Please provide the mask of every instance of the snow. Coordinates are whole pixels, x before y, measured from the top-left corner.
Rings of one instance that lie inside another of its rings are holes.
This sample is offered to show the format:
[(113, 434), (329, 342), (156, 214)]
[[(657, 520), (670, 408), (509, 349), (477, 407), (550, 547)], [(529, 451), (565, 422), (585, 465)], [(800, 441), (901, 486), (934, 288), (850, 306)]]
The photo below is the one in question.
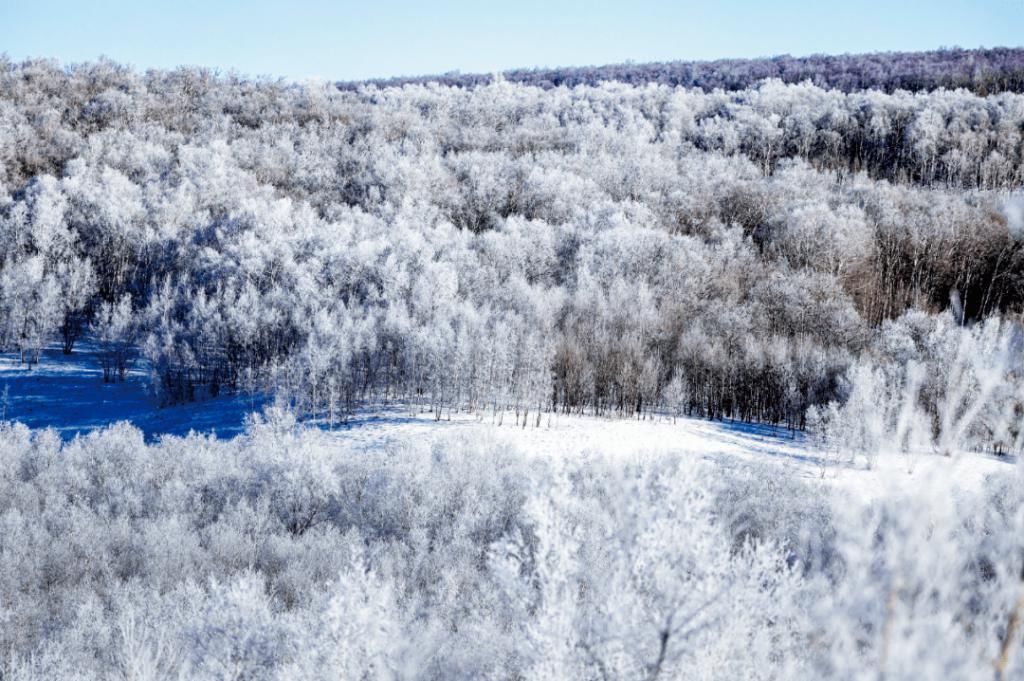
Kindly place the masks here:
[[(432, 412), (419, 412), (408, 407), (394, 406), (363, 411), (328, 434), (358, 451), (406, 441), (442, 445), (454, 434), (476, 442), (506, 444), (528, 456), (641, 458), (669, 454), (697, 457), (723, 467), (768, 463), (785, 469), (789, 475), (849, 492), (853, 497), (868, 501), (900, 489), (912, 488), (941, 497), (957, 489), (978, 490), (988, 475), (1009, 469), (1015, 458), (966, 453), (950, 458), (929, 453), (880, 456), (869, 462), (861, 457), (852, 462), (826, 462), (803, 434), (772, 426), (683, 418), (658, 417), (644, 420), (544, 413), (538, 427), (532, 413), (525, 428), (508, 412), (499, 420), (490, 414), (451, 413), (436, 421)], [(0, 417), (36, 428), (52, 428), (66, 439), (122, 421), (130, 421), (151, 441), (163, 435), (183, 435), (193, 431), (231, 438), (243, 432), (248, 414), (263, 409), (264, 401), (243, 396), (225, 396), (183, 405), (163, 406), (151, 390), (147, 365), (138, 361), (124, 383), (104, 384), (95, 349), (84, 343), (70, 356), (64, 356), (58, 345), (45, 350), (38, 365), (29, 370), (13, 355), (0, 355)]]
[(786, 469), (788, 474), (812, 483), (820, 482), (866, 502), (900, 490), (915, 489), (920, 493), (939, 497), (951, 495), (957, 490), (978, 491), (989, 475), (1010, 470), (1017, 459), (966, 452), (950, 458), (929, 453), (882, 455), (870, 462), (859, 456), (852, 463), (823, 460), (802, 433), (791, 434), (786, 428), (737, 422), (660, 418), (648, 420), (545, 414), (538, 428), (531, 417), (526, 428), (515, 424), (515, 414), (507, 413), (498, 426), (490, 415), (454, 414), (437, 422), (431, 413), (414, 414), (395, 407), (361, 415), (348, 424), (335, 429), (334, 436), (366, 450), (405, 440), (441, 445), (455, 432), (473, 441), (505, 443), (530, 456), (642, 458), (670, 454), (696, 457), (722, 467), (767, 463)]
[(52, 428), (66, 439), (122, 421), (130, 421), (151, 440), (163, 434), (184, 435), (191, 431), (212, 433), (220, 437), (231, 437), (242, 432), (246, 415), (262, 407), (262, 401), (238, 396), (226, 396), (183, 405), (163, 406), (151, 389), (147, 364), (137, 361), (123, 383), (103, 383), (100, 364), (94, 347), (87, 343), (77, 344), (71, 356), (64, 356), (59, 345), (48, 347), (42, 355), (39, 364), (30, 369), (20, 362), (16, 354), (0, 354), (0, 418), (20, 422), (32, 428)]

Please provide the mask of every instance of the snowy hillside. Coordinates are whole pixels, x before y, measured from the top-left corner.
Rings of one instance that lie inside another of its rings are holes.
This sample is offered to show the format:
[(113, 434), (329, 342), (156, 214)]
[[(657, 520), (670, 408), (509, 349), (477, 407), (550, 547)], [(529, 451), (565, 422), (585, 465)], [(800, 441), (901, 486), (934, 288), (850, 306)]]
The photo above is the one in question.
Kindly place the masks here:
[(0, 61), (0, 681), (57, 679), (392, 680), (934, 679), (1024, 681), (1024, 103), (1019, 50), (761, 61), (580, 70), (569, 88), (538, 72), (518, 83), (497, 79), (341, 87), (323, 81), (296, 83), (193, 68), (139, 71), (107, 60), (67, 67), (44, 60)]

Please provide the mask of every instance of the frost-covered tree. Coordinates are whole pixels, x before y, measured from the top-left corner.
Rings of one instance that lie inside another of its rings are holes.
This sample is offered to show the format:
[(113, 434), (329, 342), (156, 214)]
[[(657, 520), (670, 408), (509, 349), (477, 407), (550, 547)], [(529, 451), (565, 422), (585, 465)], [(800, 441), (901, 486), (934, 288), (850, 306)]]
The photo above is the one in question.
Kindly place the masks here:
[(130, 295), (125, 295), (116, 304), (102, 303), (92, 324), (91, 331), (98, 347), (98, 353), (105, 383), (124, 381), (129, 368), (136, 352), (136, 344), (137, 332)]

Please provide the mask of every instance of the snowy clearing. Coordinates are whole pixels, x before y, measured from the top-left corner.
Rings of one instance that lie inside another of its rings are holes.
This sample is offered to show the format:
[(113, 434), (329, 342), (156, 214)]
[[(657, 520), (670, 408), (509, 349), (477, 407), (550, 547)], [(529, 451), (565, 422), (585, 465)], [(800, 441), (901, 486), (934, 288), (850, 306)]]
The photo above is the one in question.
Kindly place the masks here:
[(721, 466), (733, 466), (745, 463), (766, 463), (785, 469), (785, 474), (813, 483), (820, 482), (868, 501), (892, 491), (916, 490), (923, 494), (943, 493), (956, 488), (978, 492), (989, 474), (1011, 471), (1017, 457), (999, 457), (967, 451), (949, 458), (931, 453), (882, 455), (870, 462), (859, 456), (852, 462), (827, 460), (813, 448), (802, 433), (791, 434), (786, 428), (691, 418), (645, 420), (545, 414), (538, 428), (531, 417), (526, 428), (515, 425), (515, 414), (506, 414), (501, 426), (494, 423), (491, 415), (453, 414), (451, 419), (436, 421), (430, 413), (412, 414), (407, 410), (397, 408), (361, 415), (344, 426), (336, 427), (333, 435), (368, 450), (410, 441), (440, 443), (455, 432), (485, 446), (507, 443), (527, 456), (595, 457), (633, 461), (666, 454), (693, 456)]
[[(867, 502), (892, 489), (916, 488), (925, 494), (957, 487), (977, 491), (987, 475), (1008, 469), (1017, 459), (967, 452), (951, 459), (930, 453), (881, 455), (875, 459), (828, 460), (809, 443), (803, 433), (793, 433), (782, 427), (692, 418), (627, 419), (545, 413), (537, 426), (536, 414), (530, 414), (525, 428), (510, 411), (498, 418), (490, 412), (473, 414), (456, 412), (436, 420), (431, 412), (420, 412), (414, 407), (394, 407), (360, 411), (345, 424), (336, 425), (330, 436), (344, 442), (346, 451), (379, 449), (411, 442), (442, 444), (454, 434), (487, 447), (505, 444), (527, 456), (638, 460), (664, 454), (683, 454), (728, 467), (746, 463), (768, 463), (785, 469), (787, 475), (841, 489)], [(244, 432), (247, 416), (264, 408), (264, 400), (235, 395), (181, 405), (163, 406), (150, 387), (145, 363), (138, 361), (123, 383), (104, 383), (93, 346), (84, 344), (68, 357), (56, 346), (45, 350), (38, 365), (29, 370), (13, 354), (0, 356), (0, 395), (4, 418), (35, 428), (52, 428), (66, 440), (125, 420), (141, 430), (149, 442), (166, 435), (184, 435), (193, 432), (229, 439)]]

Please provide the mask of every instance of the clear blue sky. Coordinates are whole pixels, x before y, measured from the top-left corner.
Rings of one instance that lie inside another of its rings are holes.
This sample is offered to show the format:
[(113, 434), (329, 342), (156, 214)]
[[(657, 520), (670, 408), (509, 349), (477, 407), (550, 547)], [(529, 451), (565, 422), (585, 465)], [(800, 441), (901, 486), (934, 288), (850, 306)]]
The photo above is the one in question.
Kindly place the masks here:
[(945, 46), (1021, 46), (1024, 42), (1024, 0), (714, 0), (637, 0), (564, 2), (556, 0), (459, 0), (440, 2), (408, 0), (316, 1), (258, 0), (223, 2), (212, 0), (165, 2), (109, 0), (0, 0), (0, 50), (16, 60), (35, 55), (55, 58), (65, 63), (92, 60), (102, 55), (139, 68), (201, 65), (253, 75), (339, 79), (439, 73), (447, 71), (486, 72), (515, 67), (580, 65), (661, 60), (929, 49)]

